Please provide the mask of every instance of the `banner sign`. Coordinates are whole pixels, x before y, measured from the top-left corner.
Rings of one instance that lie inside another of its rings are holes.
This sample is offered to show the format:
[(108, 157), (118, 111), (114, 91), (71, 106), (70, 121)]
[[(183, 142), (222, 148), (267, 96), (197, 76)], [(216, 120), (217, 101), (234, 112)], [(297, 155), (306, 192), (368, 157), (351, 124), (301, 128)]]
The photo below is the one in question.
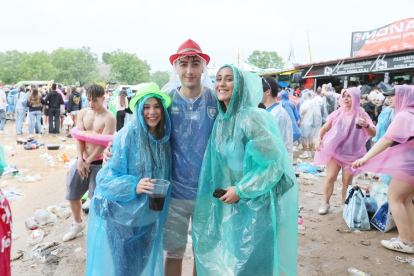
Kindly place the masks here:
[(361, 57), (371, 55), (393, 52), (402, 51), (410, 49), (414, 49), (414, 18), (410, 18), (395, 22), (380, 28), (369, 31), (352, 32), (351, 53), (351, 57)]
[(385, 57), (382, 61), (382, 59), (378, 60), (373, 70), (374, 71), (386, 70), (391, 69), (396, 69), (400, 68), (403, 69), (407, 67), (414, 67), (414, 54), (410, 54), (412, 55), (406, 55), (394, 57)]

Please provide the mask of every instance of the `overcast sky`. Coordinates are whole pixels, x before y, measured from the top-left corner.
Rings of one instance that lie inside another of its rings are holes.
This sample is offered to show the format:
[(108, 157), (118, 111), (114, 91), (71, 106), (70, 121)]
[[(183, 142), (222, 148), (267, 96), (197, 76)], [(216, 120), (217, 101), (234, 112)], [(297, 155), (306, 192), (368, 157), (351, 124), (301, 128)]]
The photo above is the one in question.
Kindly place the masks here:
[(0, 52), (14, 50), (31, 52), (43, 50), (50, 52), (60, 47), (69, 48), (78, 48), (88, 45), (101, 59), (101, 54), (119, 49), (131, 53), (136, 53), (139, 58), (147, 61), (151, 66), (152, 72), (159, 70), (170, 70), (169, 56), (175, 53), (180, 45), (189, 38), (194, 39), (211, 58), (211, 68), (215, 58), (217, 67), (225, 63), (237, 64), (237, 49), (244, 53), (245, 61), (253, 50), (268, 51), (277, 51), (284, 61), (287, 59), (291, 37), (294, 32), (293, 44), (298, 62), (309, 63), (306, 32), (309, 32), (313, 62), (350, 57), (351, 32), (375, 29), (396, 21), (414, 16), (414, 0), (387, 1), (383, 0), (370, 1), (358, 0), (339, 1), (325, 0), (304, 1), (302, 0), (288, 1), (245, 0), (175, 1), (127, 1), (123, 0), (107, 1), (75, 0), (69, 1), (43, 0), (31, 1), (27, 0), (9, 1), (1, 2), (0, 27)]

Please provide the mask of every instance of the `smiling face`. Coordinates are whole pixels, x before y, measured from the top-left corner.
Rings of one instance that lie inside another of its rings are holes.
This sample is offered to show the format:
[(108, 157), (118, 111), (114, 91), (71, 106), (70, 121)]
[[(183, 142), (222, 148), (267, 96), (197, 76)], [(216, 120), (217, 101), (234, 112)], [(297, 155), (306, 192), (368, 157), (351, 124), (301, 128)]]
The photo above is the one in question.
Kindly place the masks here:
[(191, 89), (195, 89), (201, 86), (201, 79), (203, 71), (203, 67), (201, 62), (201, 58), (197, 56), (189, 56), (178, 59), (176, 62), (176, 69), (180, 79), (182, 86)]
[(145, 103), (143, 109), (143, 114), (144, 120), (148, 127), (148, 129), (150, 133), (154, 133), (156, 127), (161, 120), (162, 118), (163, 113), (162, 112), (162, 108), (163, 108), (157, 99), (153, 97), (154, 98), (149, 98)]
[(346, 91), (345, 91), (342, 96), (344, 104), (344, 107), (349, 108), (353, 107), (352, 106), (352, 98), (350, 94)]
[(228, 67), (223, 67), (218, 73), (216, 79), (215, 86), (218, 100), (223, 102), (227, 108), (231, 99), (234, 87), (234, 79), (232, 70)]
[(390, 108), (395, 108), (395, 95), (391, 95), (393, 96), (387, 96), (387, 100), (388, 98)]

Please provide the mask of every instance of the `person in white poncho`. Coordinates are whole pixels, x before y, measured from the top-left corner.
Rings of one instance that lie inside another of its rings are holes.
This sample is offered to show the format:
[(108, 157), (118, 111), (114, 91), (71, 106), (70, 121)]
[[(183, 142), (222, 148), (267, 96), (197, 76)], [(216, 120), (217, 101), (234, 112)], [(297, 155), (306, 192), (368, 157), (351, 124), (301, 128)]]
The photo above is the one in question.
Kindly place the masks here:
[(300, 111), (301, 120), (300, 123), (300, 128), (304, 153), (298, 157), (303, 158), (312, 158), (313, 143), (313, 139), (316, 137), (317, 133), (321, 126), (322, 121), (321, 110), (317, 102), (315, 101), (313, 92), (306, 92), (301, 96), (305, 101), (301, 104)]

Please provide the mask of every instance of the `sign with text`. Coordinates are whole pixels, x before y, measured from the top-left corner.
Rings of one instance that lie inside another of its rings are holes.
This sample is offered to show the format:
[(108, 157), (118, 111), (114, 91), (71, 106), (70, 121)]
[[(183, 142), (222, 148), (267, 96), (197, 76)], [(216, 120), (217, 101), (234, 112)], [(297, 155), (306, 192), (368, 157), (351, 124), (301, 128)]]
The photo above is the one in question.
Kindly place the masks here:
[(373, 71), (378, 71), (392, 69), (396, 69), (400, 68), (403, 69), (409, 67), (414, 67), (414, 54), (410, 54), (412, 55), (408, 55), (393, 57), (386, 57), (383, 59), (378, 60), (374, 68), (373, 67)]
[(393, 52), (402, 51), (410, 49), (414, 49), (414, 18), (410, 18), (395, 22), (380, 28), (369, 31), (352, 32), (351, 52), (351, 57), (358, 57)]

